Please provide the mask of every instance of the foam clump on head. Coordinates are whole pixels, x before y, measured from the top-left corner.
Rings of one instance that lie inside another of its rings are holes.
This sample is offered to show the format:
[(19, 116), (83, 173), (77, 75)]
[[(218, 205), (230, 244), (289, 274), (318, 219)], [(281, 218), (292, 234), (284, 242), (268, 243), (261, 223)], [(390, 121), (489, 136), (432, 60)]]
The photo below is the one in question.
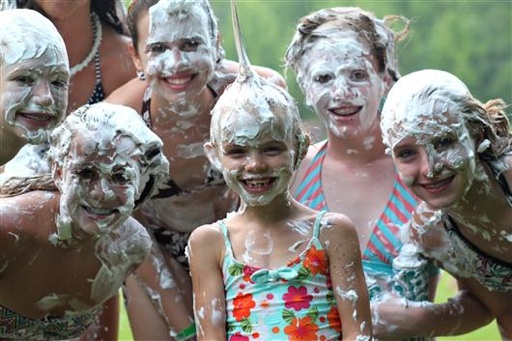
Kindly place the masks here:
[(381, 122), (381, 127), (384, 143), (391, 148), (406, 135), (415, 134), (420, 134), (426, 130), (430, 131), (435, 128), (440, 129), (439, 124), (443, 114), (447, 112), (454, 112), (458, 110), (457, 106), (462, 104), (461, 99), (472, 96), (467, 87), (460, 79), (445, 71), (428, 69), (411, 73), (399, 79), (389, 92), (382, 111)]
[(288, 92), (274, 83), (261, 77), (251, 69), (250, 63), (243, 44), (236, 5), (232, 1), (232, 15), (236, 46), (240, 64), (239, 73), (235, 82), (229, 85), (212, 110), (211, 128), (210, 137), (213, 144), (219, 146), (225, 141), (236, 144), (249, 145), (256, 143), (258, 137), (262, 134), (267, 134), (275, 140), (297, 143), (296, 154), (292, 159), (296, 160), (300, 157), (304, 148), (306, 138), (301, 129), (300, 124), (301, 120), (297, 106), (294, 100)]
[(48, 48), (53, 47), (56, 53), (60, 53), (63, 59), (68, 63), (68, 59), (66, 47), (63, 39), (51, 21), (38, 12), (30, 9), (9, 9), (11, 10), (0, 11), (0, 64), (10, 64), (18, 62), (25, 59), (30, 59), (39, 58)]
[[(54, 164), (65, 167), (68, 160), (72, 140), (78, 137), (90, 142), (91, 152), (105, 150), (115, 141), (121, 141), (117, 147), (117, 153), (124, 156), (138, 161), (141, 173), (140, 177), (143, 190), (137, 197), (137, 204), (148, 199), (157, 191), (159, 186), (168, 178), (169, 163), (161, 151), (163, 144), (160, 138), (150, 130), (137, 112), (131, 108), (121, 105), (101, 102), (91, 105), (85, 105), (79, 108), (69, 115), (64, 122), (53, 131), (50, 137), (50, 158)], [(131, 140), (136, 147), (124, 150), (122, 144), (123, 138)]]

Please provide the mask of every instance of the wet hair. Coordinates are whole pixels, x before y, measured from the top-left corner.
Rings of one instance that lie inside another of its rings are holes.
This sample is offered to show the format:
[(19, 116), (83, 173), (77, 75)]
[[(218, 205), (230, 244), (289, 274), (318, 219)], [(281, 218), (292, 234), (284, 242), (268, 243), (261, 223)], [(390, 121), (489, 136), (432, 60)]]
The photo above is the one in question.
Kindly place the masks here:
[[(128, 9), (127, 24), (134, 48), (137, 50), (137, 46), (139, 41), (139, 33), (137, 29), (137, 24), (142, 14), (149, 12), (149, 8), (157, 3), (160, 0), (132, 0)], [(195, 3), (200, 5), (204, 10), (208, 17), (208, 25), (212, 40), (215, 42), (219, 33), (218, 28), (218, 20), (214, 13), (212, 8), (207, 0), (196, 0)], [(220, 62), (224, 58), (225, 54), (223, 49), (220, 45), (217, 52), (218, 58), (217, 62)], [(142, 51), (137, 51), (139, 53)]]
[[(122, 21), (119, 18), (117, 14), (116, 7), (116, 0), (91, 0), (90, 7), (91, 5), (91, 11), (98, 15), (101, 22), (111, 27), (116, 31), (121, 34), (126, 35), (129, 33), (125, 31)], [(35, 0), (16, 0), (16, 4), (17, 8), (26, 8), (36, 10), (44, 15), (48, 18), (48, 16), (37, 4)]]
[[(371, 13), (356, 7), (337, 7), (318, 10), (300, 19), (294, 36), (285, 54), (285, 68), (291, 67), (297, 73), (302, 57), (306, 51), (310, 50), (316, 41), (320, 39), (329, 37), (328, 32), (332, 32), (332, 29), (337, 29), (343, 31), (349, 30), (355, 32), (363, 41), (367, 43), (371, 50), (371, 54), (376, 58), (379, 68), (378, 72), (387, 72), (395, 81), (400, 77), (397, 64), (397, 60), (395, 52), (395, 43), (404, 39), (409, 31), (410, 22), (406, 17), (392, 15), (384, 17), (383, 20), (378, 19)], [(391, 25), (400, 20), (404, 26), (402, 30), (396, 32), (391, 29)], [(324, 32), (323, 28), (330, 28), (330, 31)]]
[(461, 111), (470, 131), (475, 134), (482, 133), (484, 138), (490, 141), (489, 148), (480, 153), (481, 157), (486, 160), (492, 160), (497, 159), (510, 150), (512, 139), (512, 134), (508, 118), (505, 109), (509, 106), (500, 98), (490, 100), (485, 103), (480, 102), (470, 94), (461, 98), (453, 98), (452, 101), (458, 101)]
[[(163, 144), (160, 138), (149, 129), (136, 111), (123, 105), (101, 102), (91, 105), (85, 105), (77, 109), (67, 117), (65, 121), (53, 131), (49, 139), (50, 145), (49, 155), (53, 171), (56, 165), (64, 167), (69, 154), (72, 140), (78, 136), (93, 140), (96, 132), (109, 132), (108, 143), (119, 137), (129, 137), (134, 143), (136, 147), (131, 157), (138, 161), (141, 172), (141, 181), (145, 181), (144, 188), (136, 200), (136, 207), (157, 192), (158, 188), (168, 177), (169, 165), (162, 151)], [(96, 139), (98, 144), (102, 142)]]

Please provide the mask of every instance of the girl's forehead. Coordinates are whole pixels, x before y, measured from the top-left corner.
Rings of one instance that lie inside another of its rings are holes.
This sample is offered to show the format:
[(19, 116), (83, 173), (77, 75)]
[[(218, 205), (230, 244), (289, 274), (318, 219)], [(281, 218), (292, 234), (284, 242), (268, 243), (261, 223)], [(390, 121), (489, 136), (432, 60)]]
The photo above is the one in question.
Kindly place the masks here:
[(324, 38), (317, 41), (304, 53), (301, 64), (304, 72), (312, 71), (318, 67), (329, 65), (335, 68), (349, 64), (366, 65), (371, 56), (369, 47), (364, 43), (358, 39), (356, 35), (349, 32), (338, 39)]
[(220, 117), (216, 133), (220, 140), (224, 142), (229, 141), (235, 141), (247, 143), (247, 141), (259, 141), (267, 139), (284, 140), (288, 137), (287, 132), (293, 130), (291, 126), (292, 121), (285, 118), (281, 118), (277, 115), (258, 115), (257, 113), (252, 115), (241, 112), (234, 112), (229, 114), (225, 114)]
[(149, 15), (149, 37), (155, 36), (164, 37), (170, 40), (176, 40), (185, 37), (199, 34), (203, 34), (209, 37), (208, 26), (208, 18), (206, 12), (200, 5), (189, 2), (184, 4), (178, 5), (164, 1), (163, 0), (150, 8)]
[(363, 54), (370, 55), (370, 47), (359, 37), (357, 33), (349, 30), (345, 31), (341, 31), (338, 29), (330, 29), (324, 30), (323, 34), (316, 39), (311, 43), (311, 48), (306, 48), (306, 54), (312, 56), (323, 56), (326, 51), (333, 53), (337, 56), (342, 56), (346, 57), (355, 56), (359, 56)]

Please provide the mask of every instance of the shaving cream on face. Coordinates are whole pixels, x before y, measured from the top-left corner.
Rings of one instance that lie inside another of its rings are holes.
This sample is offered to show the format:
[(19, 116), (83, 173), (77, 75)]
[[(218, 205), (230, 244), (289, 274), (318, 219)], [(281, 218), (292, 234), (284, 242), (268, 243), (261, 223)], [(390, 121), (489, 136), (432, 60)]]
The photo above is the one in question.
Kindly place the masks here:
[[(53, 132), (50, 141), (51, 145), (50, 154), (52, 158), (55, 181), (61, 193), (60, 214), (58, 223), (60, 239), (70, 236), (72, 226), (93, 235), (108, 233), (117, 227), (130, 216), (136, 203), (144, 190), (149, 198), (168, 175), (168, 163), (161, 151), (162, 142), (145, 124), (139, 115), (132, 109), (124, 106), (105, 103), (100, 103), (90, 106), (83, 106), (69, 116), (66, 121)], [(153, 179), (150, 190), (146, 188), (150, 180), (150, 175)]]
[(145, 74), (152, 86), (161, 96), (170, 100), (181, 99), (190, 99), (206, 88), (206, 84), (212, 79), (216, 62), (215, 43), (208, 25), (209, 19), (202, 5), (194, 1), (174, 0), (162, 0), (149, 9), (149, 35), (146, 43), (147, 59)]
[(315, 111), (324, 122), (328, 130), (336, 137), (342, 137), (367, 131), (378, 123), (378, 110), (380, 101), (385, 92), (386, 88), (383, 77), (377, 70), (376, 64), (368, 46), (359, 39), (357, 33), (350, 31), (343, 31), (333, 28), (325, 28), (317, 31), (320, 36), (304, 54), (297, 70), (297, 78), (306, 98), (306, 104), (313, 107)]
[(1, 88), (0, 109), (1, 119), (11, 125), (21, 129), (23, 138), (30, 143), (36, 144), (46, 141), (50, 131), (61, 122), (65, 115), (67, 104), (67, 94), (69, 79), (69, 69), (68, 58), (64, 41), (52, 23), (38, 12), (25, 9), (14, 9), (0, 12), (0, 37), (2, 41), (0, 64), (0, 84)]
[[(480, 179), (485, 177), (485, 171), (477, 157), (476, 152), (475, 140), (467, 126), (462, 111), (462, 100), (470, 95), (469, 90), (460, 80), (447, 72), (435, 70), (424, 70), (407, 75), (401, 79), (392, 87), (384, 106), (381, 121), (384, 143), (390, 147), (396, 162), (396, 151), (408, 145), (425, 148), (432, 169), (437, 162), (450, 171), (457, 172), (463, 179), (463, 188), (460, 195), (463, 196), (469, 189), (474, 179)], [(405, 181), (410, 185), (414, 178), (401, 173), (398, 159), (398, 169)], [(447, 148), (443, 144), (445, 140), (451, 141)]]
[[(223, 108), (212, 124), (212, 130), (213, 140), (218, 141), (217, 154), (219, 162), (216, 163), (222, 171), (227, 184), (240, 195), (244, 202), (250, 206), (268, 205), (275, 197), (288, 191), (288, 184), (292, 175), (297, 157), (293, 144), (295, 131), (293, 117), (284, 113), (282, 109), (287, 107), (286, 98), (277, 92), (271, 107), (268, 102), (267, 94), (260, 96), (259, 92), (247, 88), (241, 88), (244, 94), (234, 91), (225, 94), (220, 98), (224, 100)], [(260, 156), (255, 161), (255, 154), (263, 153), (265, 146), (274, 140), (286, 145), (287, 151), (278, 162), (261, 166), (265, 169), (247, 170), (255, 162), (265, 162), (258, 159), (265, 156)], [(241, 180), (251, 179), (256, 180), (262, 178), (275, 178), (271, 190), (262, 194), (255, 194), (246, 190)], [(227, 165), (222, 162), (226, 149), (230, 146), (244, 147), (248, 150), (246, 157), (235, 165)], [(236, 105), (237, 99), (242, 98), (247, 100), (240, 105)]]

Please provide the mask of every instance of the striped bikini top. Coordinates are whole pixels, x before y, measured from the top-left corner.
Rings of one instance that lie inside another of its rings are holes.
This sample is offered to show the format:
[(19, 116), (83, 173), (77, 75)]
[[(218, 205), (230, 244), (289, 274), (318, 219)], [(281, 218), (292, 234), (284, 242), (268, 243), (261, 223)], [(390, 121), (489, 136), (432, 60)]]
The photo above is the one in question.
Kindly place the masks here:
[[(384, 209), (374, 227), (367, 246), (362, 255), (363, 265), (364, 271), (370, 273), (381, 272), (392, 274), (392, 259), (396, 257), (402, 245), (400, 238), (400, 227), (408, 221), (411, 217), (414, 209), (418, 203), (418, 199), (414, 196), (396, 174), (393, 185), (393, 189)], [(313, 159), (295, 194), (295, 198), (300, 202), (316, 210), (329, 210), (323, 191), (321, 176), (323, 163), (326, 153), (327, 141), (320, 149)]]

